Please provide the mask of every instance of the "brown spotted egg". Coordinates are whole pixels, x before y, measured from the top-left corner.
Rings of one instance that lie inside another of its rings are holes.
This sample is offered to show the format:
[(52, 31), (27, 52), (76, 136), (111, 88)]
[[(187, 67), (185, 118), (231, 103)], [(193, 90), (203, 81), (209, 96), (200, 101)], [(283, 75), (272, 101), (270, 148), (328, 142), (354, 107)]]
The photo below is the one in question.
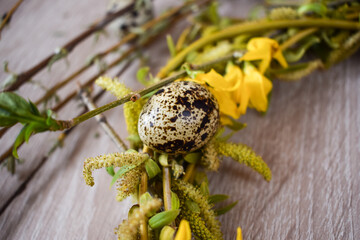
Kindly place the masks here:
[(155, 150), (171, 154), (178, 154), (190, 152), (199, 149), (207, 143), (215, 133), (219, 124), (219, 109), (218, 104), (214, 96), (204, 87), (194, 82), (188, 81), (178, 81), (165, 86), (157, 91), (148, 101), (144, 106), (139, 116), (138, 127), (139, 135), (144, 144)]

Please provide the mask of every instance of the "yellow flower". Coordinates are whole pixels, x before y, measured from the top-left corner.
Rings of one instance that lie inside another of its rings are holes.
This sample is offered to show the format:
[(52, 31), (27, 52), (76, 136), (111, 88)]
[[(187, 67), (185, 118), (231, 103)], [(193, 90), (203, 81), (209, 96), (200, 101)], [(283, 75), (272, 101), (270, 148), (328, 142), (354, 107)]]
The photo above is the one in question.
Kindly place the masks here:
[(247, 47), (248, 52), (242, 57), (238, 60), (242, 61), (246, 61), (261, 60), (259, 67), (259, 71), (263, 74), (269, 66), (272, 58), (276, 59), (284, 68), (288, 67), (288, 65), (285, 59), (282, 54), (281, 50), (278, 43), (274, 40), (269, 38), (260, 37), (258, 38), (253, 38), (248, 42)]
[(221, 118), (221, 123), (224, 125), (231, 125), (232, 121), (231, 118), (238, 119), (241, 115), (245, 114), (248, 106), (252, 107), (259, 111), (266, 111), (268, 104), (267, 96), (272, 88), (272, 82), (257, 70), (251, 63), (245, 62), (244, 67), (244, 71), (239, 67), (231, 63), (228, 64), (226, 68), (226, 74), (223, 76), (212, 69), (207, 73), (198, 73), (194, 79), (184, 79), (194, 81), (207, 87), (214, 96), (218, 100)]
[(174, 240), (191, 240), (191, 231), (190, 227), (189, 222), (183, 219), (180, 223), (179, 228), (176, 235)]
[(218, 101), (221, 115), (222, 115), (222, 120), (227, 117), (224, 116), (229, 116), (235, 119), (241, 117), (237, 110), (238, 106), (234, 98), (234, 93), (241, 87), (242, 72), (240, 68), (235, 65), (224, 77), (212, 69), (207, 73), (201, 73), (197, 74), (195, 79), (189, 79), (203, 85), (208, 86), (209, 89)]
[(243, 240), (242, 235), (242, 231), (240, 227), (238, 227), (237, 230), (237, 236), (236, 240)]
[(242, 86), (240, 87), (236, 93), (236, 102), (240, 103), (238, 110), (238, 114), (245, 114), (246, 110), (249, 105), (253, 107), (257, 110), (263, 112), (267, 110), (268, 105), (268, 101), (267, 96), (272, 88), (272, 82), (259, 72), (253, 65), (248, 62), (245, 62), (244, 69), (244, 77), (242, 82)]

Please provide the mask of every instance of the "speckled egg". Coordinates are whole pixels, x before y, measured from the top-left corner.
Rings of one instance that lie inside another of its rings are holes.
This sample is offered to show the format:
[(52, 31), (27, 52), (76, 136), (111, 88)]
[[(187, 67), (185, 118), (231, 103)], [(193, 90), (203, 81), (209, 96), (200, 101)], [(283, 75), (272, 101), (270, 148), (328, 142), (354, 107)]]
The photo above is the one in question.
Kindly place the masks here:
[(207, 143), (215, 133), (219, 124), (219, 111), (218, 104), (214, 96), (204, 87), (196, 83), (188, 81), (178, 81), (165, 86), (157, 91), (147, 102), (140, 113), (138, 125), (139, 136), (144, 143), (151, 148), (158, 151), (171, 154), (178, 154), (190, 152), (199, 149)]

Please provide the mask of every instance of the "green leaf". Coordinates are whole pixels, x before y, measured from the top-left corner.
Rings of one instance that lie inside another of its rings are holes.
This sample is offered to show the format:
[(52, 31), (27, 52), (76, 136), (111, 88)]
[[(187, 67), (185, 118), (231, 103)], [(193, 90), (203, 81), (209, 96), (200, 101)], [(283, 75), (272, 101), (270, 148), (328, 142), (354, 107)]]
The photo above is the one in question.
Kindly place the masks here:
[(325, 5), (321, 3), (308, 3), (310, 4), (305, 4), (299, 7), (297, 11), (299, 15), (304, 15), (310, 13), (314, 13), (324, 17), (326, 15), (327, 9), (326, 5)]
[(111, 167), (107, 167), (106, 170), (110, 176), (114, 176), (115, 175), (114, 168), (113, 166), (109, 166)]
[(26, 124), (21, 130), (16, 139), (13, 146), (13, 150), (12, 153), (15, 158), (19, 158), (17, 151), (17, 148), (24, 142), (25, 138), (25, 132), (28, 125)]
[(174, 57), (176, 55), (176, 51), (173, 39), (172, 39), (171, 35), (168, 35), (166, 36), (167, 44), (171, 57)]
[(176, 193), (175, 193), (171, 191), (171, 206), (172, 210), (175, 210), (180, 208), (180, 201)]
[(221, 208), (215, 210), (215, 214), (218, 216), (224, 214), (232, 209), (238, 202), (237, 200), (236, 202), (234, 202), (230, 204), (225, 207)]
[(147, 173), (149, 177), (149, 179), (153, 178), (154, 177), (160, 173), (161, 171), (160, 167), (158, 165), (155, 161), (150, 158), (146, 161), (145, 166), (145, 168)]
[(111, 182), (110, 187), (111, 188), (116, 181), (125, 174), (134, 168), (138, 166), (136, 165), (127, 165), (129, 166), (124, 166), (119, 169), (113, 177)]
[(190, 163), (195, 163), (201, 159), (202, 155), (202, 153), (200, 152), (192, 152), (194, 153), (190, 153), (184, 156), (185, 161), (186, 161)]
[(56, 49), (55, 50), (55, 54), (50, 60), (48, 63), (48, 71), (50, 71), (53, 64), (57, 61), (63, 58), (67, 57), (68, 53), (68, 51), (66, 49), (62, 48), (58, 48)]
[(185, 204), (188, 209), (192, 212), (196, 213), (200, 213), (201, 211), (200, 207), (199, 206), (196, 202), (193, 201), (188, 199), (188, 200), (185, 201)]
[(137, 72), (136, 75), (137, 80), (144, 85), (146, 85), (146, 78), (149, 72), (150, 68), (148, 67), (144, 67), (140, 68)]
[(209, 196), (208, 200), (209, 204), (213, 204), (227, 200), (230, 197), (227, 195), (220, 194), (217, 194)]
[(161, 212), (155, 215), (149, 219), (149, 224), (152, 229), (157, 229), (169, 224), (174, 221), (180, 212), (180, 210), (178, 209), (176, 210), (170, 210)]
[(41, 115), (38, 109), (34, 103), (29, 100), (29, 102), (28, 100), (31, 111), (34, 115), (40, 116)]
[(320, 43), (320, 38), (319, 38), (315, 36), (311, 36), (303, 40), (302, 43), (300, 47), (294, 50), (287, 50), (283, 52), (283, 54), (288, 63), (289, 62), (295, 62), (300, 60), (304, 55), (309, 48), (314, 45), (318, 43)]
[(166, 167), (167, 165), (168, 167), (168, 155), (166, 154), (161, 154), (159, 157), (159, 162), (161, 165)]
[(225, 126), (234, 131), (239, 131), (245, 128), (247, 125), (246, 123), (242, 123), (237, 121), (230, 117), (228, 118), (231, 120), (231, 124), (229, 125), (227, 125)]

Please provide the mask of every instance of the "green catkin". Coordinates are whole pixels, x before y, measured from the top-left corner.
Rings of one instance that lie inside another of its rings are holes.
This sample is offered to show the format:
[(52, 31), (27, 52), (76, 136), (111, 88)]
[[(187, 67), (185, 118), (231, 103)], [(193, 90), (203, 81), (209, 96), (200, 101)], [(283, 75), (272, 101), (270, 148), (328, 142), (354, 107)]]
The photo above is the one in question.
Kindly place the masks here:
[(212, 208), (212, 205), (208, 203), (208, 201), (207, 197), (202, 194), (200, 190), (195, 187), (191, 184), (181, 180), (176, 180), (173, 185), (174, 189), (176, 189), (178, 194), (185, 196), (185, 198), (190, 200), (194, 202), (199, 206), (200, 210), (200, 214), (201, 214), (208, 229), (211, 233), (214, 238), (215, 236), (215, 239), (222, 239), (222, 234), (219, 221), (217, 220), (214, 211), (210, 208)]
[(216, 146), (214, 141), (212, 140), (202, 149), (203, 155), (200, 162), (201, 164), (202, 165), (209, 170), (213, 171), (217, 171), (219, 167), (221, 162), (216, 151)]
[(118, 240), (133, 240), (137, 239), (137, 236), (140, 224), (147, 220), (146, 215), (151, 212), (159, 210), (162, 204), (161, 200), (159, 199), (151, 199), (137, 209), (135, 209), (128, 219), (123, 221), (116, 229), (115, 227), (115, 232), (118, 236)]
[[(130, 140), (134, 140), (136, 142), (137, 139), (139, 139), (138, 134), (138, 119), (141, 111), (146, 101), (146, 99), (141, 98), (134, 102), (128, 102), (124, 104), (124, 115)], [(110, 92), (119, 99), (131, 93), (131, 89), (130, 89), (123, 84), (108, 77), (101, 77), (96, 80), (96, 84)]]
[(135, 152), (126, 152), (124, 153), (114, 153), (96, 157), (94, 158), (87, 158), (84, 163), (83, 174), (86, 184), (92, 186), (94, 185), (94, 179), (92, 175), (93, 170), (97, 169), (104, 168), (111, 166), (118, 167), (133, 167), (122, 176), (122, 177), (117, 180), (118, 186), (117, 190), (118, 190), (116, 198), (119, 201), (123, 200), (131, 194), (135, 192), (140, 181), (140, 175), (145, 171), (144, 166), (145, 161), (150, 157), (146, 154)]
[(279, 20), (296, 19), (298, 16), (297, 11), (289, 7), (279, 7), (281, 8), (276, 8), (270, 11), (269, 16), (270, 19), (273, 20)]
[(267, 165), (262, 158), (255, 153), (251, 148), (245, 145), (241, 144), (237, 144), (225, 142), (217, 142), (216, 146), (218, 154), (225, 156), (230, 157), (234, 160), (240, 163), (243, 163), (259, 173), (263, 176), (265, 180), (270, 181), (271, 179), (271, 171)]

